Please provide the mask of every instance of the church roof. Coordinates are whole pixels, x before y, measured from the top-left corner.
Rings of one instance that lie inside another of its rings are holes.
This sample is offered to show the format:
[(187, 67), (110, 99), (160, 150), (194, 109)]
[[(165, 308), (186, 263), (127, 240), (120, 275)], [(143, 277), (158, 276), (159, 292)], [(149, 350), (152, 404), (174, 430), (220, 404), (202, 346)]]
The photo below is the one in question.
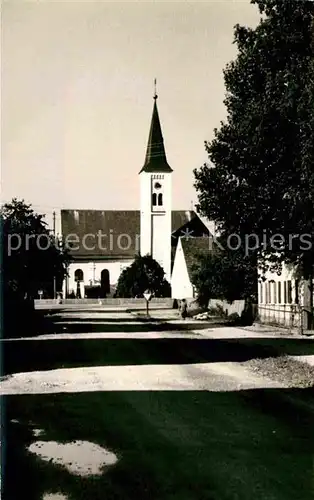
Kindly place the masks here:
[[(61, 229), (63, 238), (65, 238), (68, 248), (71, 241), (76, 246), (70, 249), (70, 253), (73, 257), (90, 259), (99, 258), (131, 259), (139, 252), (140, 234), (140, 211), (136, 210), (61, 210)], [(172, 210), (172, 233), (177, 234), (181, 228), (185, 228), (190, 222), (198, 222), (198, 216), (194, 211)], [(174, 238), (172, 244), (176, 243)], [(100, 240), (98, 235), (102, 235)]]
[(207, 235), (202, 237), (194, 237), (189, 238), (181, 237), (180, 239), (184, 255), (188, 273), (190, 280), (192, 277), (193, 269), (195, 264), (199, 262), (200, 257), (208, 255), (211, 251), (210, 244), (211, 240)]
[(144, 164), (140, 172), (173, 172), (167, 161), (164, 144), (161, 128), (157, 105), (157, 94), (154, 97), (154, 104), (152, 117), (148, 141), (146, 155)]

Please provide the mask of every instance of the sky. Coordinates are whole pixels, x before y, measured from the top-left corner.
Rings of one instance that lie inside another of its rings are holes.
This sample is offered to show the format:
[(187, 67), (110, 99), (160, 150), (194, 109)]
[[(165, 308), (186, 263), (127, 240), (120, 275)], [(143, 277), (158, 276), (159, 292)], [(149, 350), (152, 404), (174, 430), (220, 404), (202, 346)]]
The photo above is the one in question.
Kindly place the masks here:
[(204, 142), (213, 139), (213, 130), (225, 119), (223, 69), (236, 55), (236, 48), (233, 44), (233, 27), (237, 23), (254, 27), (259, 21), (259, 10), (247, 0), (196, 1), (192, 2), (142, 1), (133, 2), (20, 0), (4, 0), (2, 4), (2, 48), (1, 52), (2, 86), (1, 112), (2, 138), (1, 157), (2, 202), (16, 197), (32, 204), (36, 212), (45, 213), (50, 224), (53, 210), (67, 209), (139, 209), (139, 172), (144, 162), (153, 104), (154, 77), (157, 81), (158, 106), (168, 162), (173, 169), (173, 209), (190, 209), (197, 199), (194, 183), (193, 170), (202, 166), (207, 159)]

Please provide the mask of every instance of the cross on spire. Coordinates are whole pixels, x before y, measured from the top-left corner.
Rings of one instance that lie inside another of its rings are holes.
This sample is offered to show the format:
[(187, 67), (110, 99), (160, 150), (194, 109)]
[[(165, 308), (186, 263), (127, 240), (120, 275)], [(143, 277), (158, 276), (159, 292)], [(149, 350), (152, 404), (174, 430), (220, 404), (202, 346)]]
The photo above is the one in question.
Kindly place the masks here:
[(143, 166), (140, 172), (173, 172), (167, 161), (159, 117), (157, 106), (157, 95), (156, 88), (157, 82), (155, 77), (154, 82), (154, 100), (153, 111), (147, 147), (145, 161)]
[(156, 88), (157, 86), (157, 80), (155, 77), (154, 82), (154, 100), (156, 101), (158, 97)]

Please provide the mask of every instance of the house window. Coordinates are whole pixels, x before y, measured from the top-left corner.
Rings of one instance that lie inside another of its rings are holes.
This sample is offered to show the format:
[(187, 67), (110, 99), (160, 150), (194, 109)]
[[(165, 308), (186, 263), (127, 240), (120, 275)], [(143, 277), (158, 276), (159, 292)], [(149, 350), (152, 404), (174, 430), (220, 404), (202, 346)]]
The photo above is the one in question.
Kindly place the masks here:
[(299, 304), (299, 280), (295, 280), (295, 304)]
[(277, 304), (277, 284), (275, 281), (273, 284), (273, 303), (276, 304)]
[(278, 284), (278, 304), (281, 304), (281, 281), (279, 281)]
[(289, 281), (287, 281), (287, 299), (289, 300), (287, 300), (290, 305), (292, 302), (292, 283), (289, 279)]
[(288, 303), (287, 302), (287, 282), (285, 281), (283, 282), (284, 292), (284, 304)]

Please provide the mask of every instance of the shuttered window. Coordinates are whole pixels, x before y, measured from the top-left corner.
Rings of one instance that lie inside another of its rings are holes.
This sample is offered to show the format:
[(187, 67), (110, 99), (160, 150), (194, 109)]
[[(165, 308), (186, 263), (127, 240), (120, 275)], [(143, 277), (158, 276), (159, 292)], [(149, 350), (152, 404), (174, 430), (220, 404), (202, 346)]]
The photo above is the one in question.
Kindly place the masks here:
[(284, 304), (288, 303), (287, 302), (287, 281), (285, 281), (283, 282), (284, 288)]
[(298, 304), (299, 304), (299, 280), (295, 280), (295, 303)]
[(287, 301), (290, 305), (292, 302), (292, 283), (289, 279), (289, 281), (287, 281)]
[(275, 281), (273, 284), (273, 303), (276, 304), (277, 304), (277, 284)]

